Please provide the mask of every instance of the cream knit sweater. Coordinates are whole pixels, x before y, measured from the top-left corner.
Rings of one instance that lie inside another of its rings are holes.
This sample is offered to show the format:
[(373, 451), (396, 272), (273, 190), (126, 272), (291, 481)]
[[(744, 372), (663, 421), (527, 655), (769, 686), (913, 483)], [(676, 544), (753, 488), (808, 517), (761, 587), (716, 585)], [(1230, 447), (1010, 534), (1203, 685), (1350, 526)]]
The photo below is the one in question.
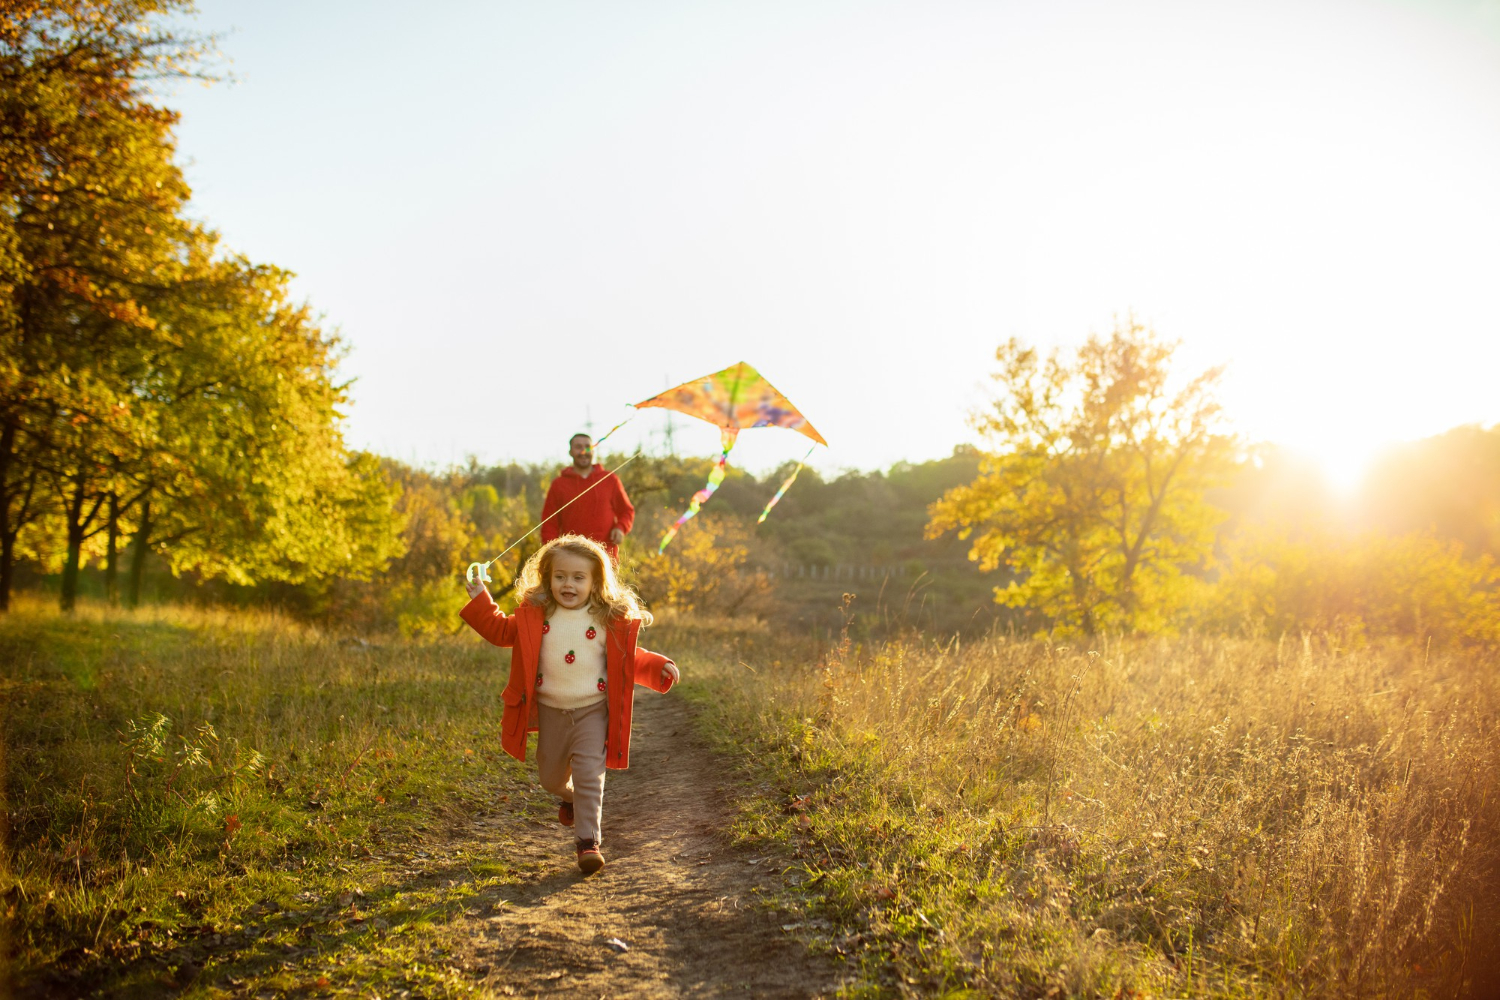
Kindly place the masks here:
[(606, 700), (606, 662), (605, 627), (594, 620), (586, 607), (575, 609), (554, 608), (544, 624), (537, 678), (537, 695), (540, 703), (553, 708), (570, 710), (582, 708)]

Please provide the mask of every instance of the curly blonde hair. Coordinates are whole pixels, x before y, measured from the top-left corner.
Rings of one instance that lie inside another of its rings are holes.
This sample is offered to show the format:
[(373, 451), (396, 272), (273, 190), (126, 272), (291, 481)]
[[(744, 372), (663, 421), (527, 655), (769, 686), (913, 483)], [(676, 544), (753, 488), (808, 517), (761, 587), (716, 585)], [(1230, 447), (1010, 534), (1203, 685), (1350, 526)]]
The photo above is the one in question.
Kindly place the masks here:
[(527, 560), (519, 576), (516, 588), (520, 601), (543, 607), (549, 614), (557, 608), (548, 584), (552, 574), (554, 558), (558, 552), (567, 552), (588, 559), (593, 563), (592, 584), (588, 601), (589, 612), (596, 621), (605, 624), (612, 620), (638, 620), (644, 625), (651, 625), (653, 617), (634, 590), (620, 580), (611, 557), (599, 543), (578, 534), (567, 534), (547, 543)]

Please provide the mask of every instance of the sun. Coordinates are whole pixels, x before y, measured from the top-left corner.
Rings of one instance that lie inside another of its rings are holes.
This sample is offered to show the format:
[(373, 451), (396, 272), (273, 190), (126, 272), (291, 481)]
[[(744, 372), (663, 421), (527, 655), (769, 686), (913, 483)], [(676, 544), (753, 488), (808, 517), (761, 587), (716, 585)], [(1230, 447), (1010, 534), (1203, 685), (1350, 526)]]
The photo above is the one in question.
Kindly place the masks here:
[(1335, 499), (1346, 501), (1356, 497), (1380, 455), (1389, 446), (1366, 442), (1352, 442), (1346, 439), (1341, 441), (1323, 440), (1283, 446), (1291, 455), (1305, 460), (1317, 468)]

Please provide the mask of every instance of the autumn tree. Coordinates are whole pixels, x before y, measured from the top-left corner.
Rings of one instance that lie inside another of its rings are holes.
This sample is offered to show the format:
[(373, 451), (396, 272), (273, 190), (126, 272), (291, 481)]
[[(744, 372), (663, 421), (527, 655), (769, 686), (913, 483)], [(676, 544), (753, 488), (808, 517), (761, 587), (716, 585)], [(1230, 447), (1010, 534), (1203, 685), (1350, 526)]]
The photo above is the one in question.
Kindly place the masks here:
[(153, 78), (194, 73), (198, 54), (193, 42), (155, 28), (157, 16), (189, 5), (171, 0), (14, 0), (0, 5), (0, 358), (0, 586), (0, 609), (7, 604), (14, 547), (20, 531), (45, 512), (60, 513), (67, 521), (71, 557), (65, 579), (76, 579), (77, 552), (108, 501), (123, 453), (132, 451), (133, 420), (120, 378), (150, 352), (155, 323), (139, 301), (142, 293), (173, 282), (191, 226), (180, 215), (189, 191), (172, 159), (174, 113), (151, 103), (148, 87)]
[(135, 593), (146, 553), (161, 552), (173, 570), (242, 583), (368, 576), (401, 552), (395, 486), (370, 455), (349, 454), (342, 439), (340, 407), (348, 400), (334, 373), (341, 348), (287, 292), (289, 273), (220, 253), (214, 233), (184, 217), (189, 191), (174, 160), (176, 114), (155, 104), (148, 84), (157, 77), (196, 75), (199, 53), (192, 42), (160, 29), (161, 15), (191, 7), (175, 0), (0, 2), (0, 402), (0, 609), (8, 596), (16, 544), (23, 531), (53, 536), (62, 553), (61, 606), (73, 606), (86, 546), (104, 537), (106, 572), (113, 583), (120, 538), (133, 535), (131, 590)]
[(1132, 319), (1118, 326), (1108, 338), (1093, 336), (1077, 351), (1044, 354), (1014, 339), (998, 347), (995, 400), (973, 414), (972, 423), (986, 445), (977, 479), (949, 491), (929, 508), (928, 538), (952, 532), (972, 541), (969, 557), (987, 571), (1005, 567), (1013, 578), (994, 592), (997, 602), (1038, 611), (1056, 625), (1091, 632), (1103, 628), (1152, 629), (1162, 626), (1182, 595), (1185, 571), (1204, 562), (1210, 553), (1219, 514), (1205, 499), (1205, 491), (1222, 480), (1231, 467), (1235, 443), (1221, 426), (1221, 410), (1213, 394), (1222, 371), (1214, 368), (1175, 385), (1171, 365), (1174, 347)]
[(149, 381), (135, 388), (139, 405), (154, 412), (149, 453), (135, 467), (133, 483), (144, 507), (137, 515), (137, 531), (162, 552), (173, 569), (245, 584), (268, 580), (296, 583), (322, 576), (366, 577), (400, 554), (399, 521), (392, 508), (400, 487), (384, 474), (374, 456), (350, 454), (343, 441), (339, 408), (348, 402), (344, 386), (334, 377), (341, 344), (318, 325), (307, 306), (289, 300), (289, 272), (218, 254), (204, 241), (189, 261), (185, 277), (152, 303), (166, 345), (155, 355)]

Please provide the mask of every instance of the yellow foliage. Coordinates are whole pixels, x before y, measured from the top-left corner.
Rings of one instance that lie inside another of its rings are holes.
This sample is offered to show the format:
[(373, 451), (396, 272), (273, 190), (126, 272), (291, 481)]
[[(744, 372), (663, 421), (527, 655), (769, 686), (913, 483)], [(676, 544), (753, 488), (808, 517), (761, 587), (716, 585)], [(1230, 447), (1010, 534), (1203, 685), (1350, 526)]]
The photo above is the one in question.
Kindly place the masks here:
[[(765, 572), (752, 564), (753, 537), (750, 526), (732, 515), (704, 512), (688, 522), (664, 554), (640, 550), (651, 541), (635, 543), (635, 534), (629, 537), (621, 557), (631, 583), (654, 610), (670, 609), (681, 612), (705, 612), (713, 614), (758, 614), (766, 609), (772, 588)], [(651, 529), (641, 534), (644, 539), (658, 539), (675, 517), (665, 510), (652, 519)]]
[(1092, 337), (1073, 354), (1055, 351), (1046, 356), (1014, 339), (997, 349), (996, 398), (973, 415), (973, 425), (989, 444), (974, 482), (951, 489), (929, 508), (928, 538), (954, 532), (971, 542), (969, 557), (984, 570), (1007, 569), (1011, 580), (995, 589), (996, 602), (1041, 613), (1058, 633), (1110, 630), (1161, 631), (1181, 605), (1190, 580), (1183, 574), (1206, 561), (1221, 514), (1205, 501), (1205, 491), (1225, 477), (1235, 442), (1223, 432), (1214, 390), (1220, 372), (1211, 369), (1176, 387), (1171, 366), (1172, 347), (1132, 320), (1118, 326), (1109, 339)]
[[(457, 614), (468, 600), (459, 578), (466, 563), (497, 553), (532, 525), (524, 494), (503, 498), (490, 484), (467, 484), (460, 473), (434, 474), (386, 460), (386, 472), (401, 488), (394, 509), (401, 522), (403, 552), (379, 578), (367, 583), (336, 582), (320, 609), (348, 626), (368, 628), (396, 625), (403, 635), (435, 634), (451, 630), (458, 621)], [(499, 593), (526, 553), (520, 549), (492, 568), (496, 581), (492, 589)]]
[(450, 579), (420, 581), (402, 578), (380, 594), (380, 603), (386, 619), (394, 621), (403, 636), (439, 635), (452, 632), (461, 610), (468, 601), (467, 594)]
[(1273, 532), (1258, 532), (1231, 541), (1222, 576), (1202, 590), (1194, 622), (1211, 630), (1257, 633), (1335, 630), (1347, 635), (1384, 635), (1486, 643), (1500, 640), (1500, 574), (1490, 557), (1466, 558), (1461, 544), (1422, 534), (1391, 536), (1373, 534), (1348, 538), (1324, 535), (1298, 541)]

